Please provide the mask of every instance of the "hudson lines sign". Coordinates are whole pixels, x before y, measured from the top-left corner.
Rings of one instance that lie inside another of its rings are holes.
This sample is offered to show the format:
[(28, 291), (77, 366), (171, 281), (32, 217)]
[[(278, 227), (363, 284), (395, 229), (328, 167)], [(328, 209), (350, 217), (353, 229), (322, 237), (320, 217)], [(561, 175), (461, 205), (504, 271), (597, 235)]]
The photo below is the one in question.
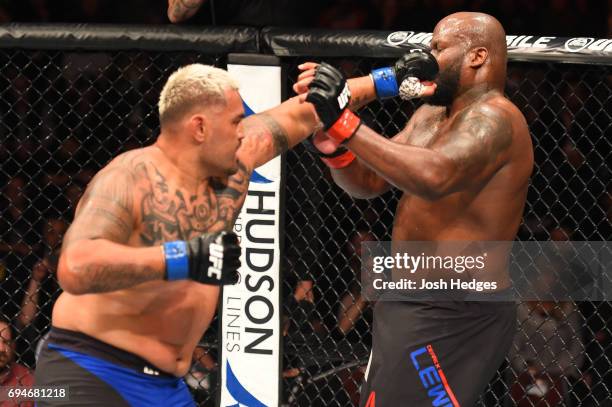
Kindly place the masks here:
[[(224, 287), (221, 302), (221, 335), (220, 339), (221, 365), (221, 396), (220, 405), (224, 407), (236, 407), (245, 406), (254, 407), (275, 406), (279, 404), (280, 336), (280, 271), (281, 157), (276, 158), (256, 169), (252, 175), (244, 205), (235, 225), (235, 231), (241, 238), (242, 257), (241, 280), (237, 285)], [(228, 64), (229, 73), (239, 81), (246, 115), (262, 111), (280, 104), (280, 66), (262, 66), (259, 60), (252, 65), (245, 64)]]

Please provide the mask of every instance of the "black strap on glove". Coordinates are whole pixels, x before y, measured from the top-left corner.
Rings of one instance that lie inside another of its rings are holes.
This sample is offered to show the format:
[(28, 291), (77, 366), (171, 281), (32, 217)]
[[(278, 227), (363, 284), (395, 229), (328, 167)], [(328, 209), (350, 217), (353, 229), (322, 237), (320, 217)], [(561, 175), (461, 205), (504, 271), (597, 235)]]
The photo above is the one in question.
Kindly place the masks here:
[(190, 279), (205, 284), (217, 285), (234, 284), (238, 282), (239, 278), (238, 270), (241, 264), (240, 259), (241, 251), (237, 235), (232, 232), (224, 231), (204, 234), (188, 241), (182, 241), (168, 242), (164, 244), (164, 251), (166, 262), (166, 280)]

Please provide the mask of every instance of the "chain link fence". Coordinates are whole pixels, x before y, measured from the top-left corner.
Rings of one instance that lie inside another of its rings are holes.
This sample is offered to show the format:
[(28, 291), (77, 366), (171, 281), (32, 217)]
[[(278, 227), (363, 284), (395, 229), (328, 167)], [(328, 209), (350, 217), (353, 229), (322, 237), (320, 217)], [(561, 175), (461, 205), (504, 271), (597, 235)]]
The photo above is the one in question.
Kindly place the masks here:
[[(37, 345), (50, 326), (51, 308), (60, 291), (55, 277), (58, 249), (84, 187), (95, 172), (120, 152), (152, 143), (158, 132), (156, 101), (162, 86), (171, 71), (186, 63), (199, 62), (225, 67), (225, 56), (186, 52), (122, 51), (116, 52), (75, 52), (47, 50), (0, 49), (0, 178), (2, 182), (0, 244), (0, 301), (3, 315), (11, 322), (16, 339), (16, 362), (33, 369)], [(300, 145), (287, 154), (285, 231), (284, 400), (290, 406), (356, 406), (371, 342), (371, 306), (360, 299), (359, 270), (360, 242), (370, 240), (390, 240), (393, 215), (400, 193), (396, 189), (374, 200), (353, 200), (332, 182), (327, 169)], [(610, 137), (612, 72), (609, 66), (526, 63), (510, 63), (507, 93), (528, 118), (534, 142), (536, 165), (519, 239), (531, 240), (566, 239), (583, 240), (611, 240)], [(576, 304), (524, 304), (515, 348), (481, 399), (482, 405), (604, 405), (612, 389), (610, 304), (587, 302)], [(216, 405), (215, 330), (211, 329), (197, 353), (188, 381), (200, 406)], [(365, 107), (360, 116), (374, 129), (391, 137), (402, 128), (417, 106), (394, 99)], [(380, 59), (327, 59), (351, 77), (392, 61)], [(532, 378), (520, 359), (538, 355), (542, 375)], [(307, 59), (285, 58), (289, 86), (297, 77), (297, 64)]]

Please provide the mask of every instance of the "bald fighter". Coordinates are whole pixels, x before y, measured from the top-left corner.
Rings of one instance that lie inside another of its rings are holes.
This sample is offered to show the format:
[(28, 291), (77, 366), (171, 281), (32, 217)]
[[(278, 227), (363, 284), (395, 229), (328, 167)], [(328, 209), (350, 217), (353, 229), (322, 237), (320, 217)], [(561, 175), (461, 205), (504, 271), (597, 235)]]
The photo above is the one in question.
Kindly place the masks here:
[[(328, 135), (319, 134), (313, 141), (330, 166), (335, 182), (355, 198), (373, 198), (396, 186), (404, 192), (397, 208), (392, 236), (394, 241), (510, 241), (515, 238), (521, 220), (533, 163), (532, 145), (526, 122), (520, 111), (503, 95), (507, 64), (505, 33), (499, 22), (489, 15), (463, 12), (450, 15), (436, 25), (431, 42), (431, 54), (419, 50), (418, 69), (403, 70), (404, 56), (395, 67), (373, 72), (371, 76), (351, 80), (348, 86), (340, 73), (328, 65), (306, 64), (295, 91), (302, 92), (309, 88), (306, 100), (314, 105)], [(373, 348), (360, 406), (473, 406), (508, 352), (515, 330), (516, 309), (513, 302), (390, 302), (378, 301), (374, 310)], [(423, 97), (425, 104), (416, 111), (402, 131), (391, 139), (384, 138), (366, 126), (349, 108), (380, 97), (398, 95)], [(502, 282), (500, 289), (508, 287), (507, 269), (485, 276)], [(349, 100), (351, 93), (354, 101), (351, 107)]]
[(223, 70), (198, 63), (180, 68), (169, 77), (159, 97), (160, 134), (153, 145), (124, 153), (115, 158), (94, 177), (77, 207), (74, 221), (64, 237), (57, 277), (64, 291), (54, 306), (50, 336), (41, 353), (36, 372), (36, 385), (69, 387), (70, 400), (60, 405), (89, 406), (193, 406), (194, 402), (181, 377), (187, 373), (195, 346), (210, 323), (216, 310), (220, 286), (237, 283), (240, 252), (237, 236), (231, 230), (245, 198), (252, 170), (304, 139), (318, 124), (312, 106), (300, 103), (294, 98), (269, 111), (246, 118), (236, 82)]

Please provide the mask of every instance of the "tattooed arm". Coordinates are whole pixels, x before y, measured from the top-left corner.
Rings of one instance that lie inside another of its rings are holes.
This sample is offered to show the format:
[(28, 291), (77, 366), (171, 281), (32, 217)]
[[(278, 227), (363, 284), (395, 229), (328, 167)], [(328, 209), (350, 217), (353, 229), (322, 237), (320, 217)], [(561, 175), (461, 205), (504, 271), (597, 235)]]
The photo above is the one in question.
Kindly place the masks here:
[(74, 220), (64, 238), (58, 269), (58, 279), (63, 289), (72, 294), (103, 293), (131, 287), (147, 281), (163, 279), (165, 268), (164, 256), (160, 246), (140, 248), (127, 246), (134, 227), (134, 181), (129, 169), (116, 166), (101, 170), (92, 180), (78, 206)]
[(390, 183), (407, 192), (431, 200), (435, 200), (473, 185), (478, 185), (486, 181), (506, 162), (512, 139), (512, 123), (509, 113), (500, 107), (489, 104), (473, 108), (456, 119), (448, 134), (443, 135), (443, 141), (428, 148), (424, 148), (400, 144), (382, 137), (363, 124), (354, 136), (348, 141), (347, 146), (369, 167)]
[(298, 97), (294, 97), (274, 108), (260, 114), (249, 116), (241, 122), (241, 130), (245, 136), (238, 154), (240, 161), (246, 165), (249, 170), (254, 169), (296, 145), (312, 133), (318, 125), (318, 120), (311, 104), (299, 102)]
[(168, 0), (168, 8), (167, 12), (169, 20), (173, 23), (178, 23), (188, 19), (192, 17), (198, 10), (204, 2), (206, 0)]

